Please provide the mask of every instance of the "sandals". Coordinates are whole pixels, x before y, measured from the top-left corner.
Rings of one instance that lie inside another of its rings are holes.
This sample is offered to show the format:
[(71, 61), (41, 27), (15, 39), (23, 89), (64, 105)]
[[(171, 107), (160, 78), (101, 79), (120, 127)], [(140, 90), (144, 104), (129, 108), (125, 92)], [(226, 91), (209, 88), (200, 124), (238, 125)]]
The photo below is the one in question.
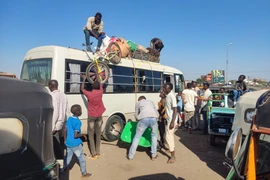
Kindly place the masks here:
[(158, 156), (157, 154), (156, 156), (151, 158), (152, 162), (153, 161), (157, 160)]
[(177, 160), (175, 159), (171, 159), (171, 158), (166, 162), (169, 164), (171, 164), (175, 162)]
[(93, 175), (91, 173), (87, 173), (81, 176), (83, 177), (80, 178), (85, 179), (89, 179), (87, 178)]
[(93, 160), (97, 160), (98, 158), (98, 156), (96, 155), (92, 155), (94, 156), (89, 155), (88, 158)]

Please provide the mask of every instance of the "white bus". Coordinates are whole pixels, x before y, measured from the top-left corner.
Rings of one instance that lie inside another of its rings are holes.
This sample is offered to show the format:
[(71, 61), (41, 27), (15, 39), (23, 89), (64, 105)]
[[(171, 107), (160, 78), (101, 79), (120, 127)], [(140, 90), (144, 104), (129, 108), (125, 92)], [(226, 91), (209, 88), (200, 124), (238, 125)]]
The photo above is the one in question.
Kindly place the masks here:
[[(131, 60), (127, 59), (121, 59), (121, 61), (118, 65), (109, 64), (110, 72), (110, 76), (106, 84), (103, 85), (104, 90), (103, 101), (106, 108), (103, 118), (102, 134), (104, 139), (111, 141), (117, 140), (126, 122), (135, 119), (135, 105), (139, 96), (143, 95), (150, 100), (157, 104), (160, 99), (159, 94), (165, 81), (173, 83), (175, 93), (184, 89), (184, 78), (182, 72), (172, 67), (166, 66), (156, 63), (135, 59)], [(82, 121), (82, 131), (87, 131), (87, 100), (80, 90), (81, 81), (80, 74), (86, 72), (86, 69), (90, 62), (90, 61), (85, 51), (76, 49), (56, 46), (43, 46), (29, 50), (25, 55), (20, 78), (23, 80), (27, 80), (47, 86), (50, 79), (56, 79), (59, 84), (59, 90), (67, 95), (69, 106), (76, 104), (80, 104), (82, 107), (82, 115), (80, 118)], [(91, 84), (90, 83), (86, 84), (86, 90), (91, 90)], [(88, 53), (92, 59), (92, 53)]]

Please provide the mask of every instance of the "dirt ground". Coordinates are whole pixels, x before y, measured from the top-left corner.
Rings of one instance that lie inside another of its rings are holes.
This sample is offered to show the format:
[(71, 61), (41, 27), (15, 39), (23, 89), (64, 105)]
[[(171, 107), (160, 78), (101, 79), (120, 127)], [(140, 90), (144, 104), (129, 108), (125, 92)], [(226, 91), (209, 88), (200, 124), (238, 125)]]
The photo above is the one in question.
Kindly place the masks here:
[[(133, 160), (126, 160), (126, 154), (129, 146), (130, 145), (122, 142), (110, 142), (102, 141), (101, 150), (101, 155), (100, 159), (96, 160), (87, 159), (87, 170), (94, 175), (88, 179), (95, 180), (171, 180), (186, 180), (201, 179), (217, 180), (226, 178), (229, 169), (223, 165), (225, 146), (226, 148), (226, 141), (217, 138), (217, 146), (213, 147), (209, 146), (209, 137), (204, 135), (199, 135), (200, 132), (195, 131), (190, 134), (188, 134), (180, 128), (175, 134), (176, 153), (177, 161), (173, 164), (167, 164), (168, 156), (165, 152), (162, 151), (158, 153), (159, 157), (156, 161), (150, 161), (150, 148), (139, 148)], [(71, 165), (72, 169), (64, 174), (61, 175), (60, 180), (76, 180), (81, 178), (80, 170), (75, 158), (73, 158), (73, 162)], [(89, 156), (89, 151), (86, 143), (84, 143), (84, 152)]]

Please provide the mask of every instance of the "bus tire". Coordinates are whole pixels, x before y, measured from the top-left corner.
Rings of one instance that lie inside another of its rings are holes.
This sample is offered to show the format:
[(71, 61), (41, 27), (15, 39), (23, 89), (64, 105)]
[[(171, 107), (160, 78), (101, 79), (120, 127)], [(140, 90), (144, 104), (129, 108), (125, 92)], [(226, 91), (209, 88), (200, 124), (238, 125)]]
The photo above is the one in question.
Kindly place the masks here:
[(210, 134), (209, 136), (210, 140), (210, 144), (211, 146), (215, 146), (216, 145), (215, 140), (215, 135)]
[[(109, 53), (115, 52), (116, 54), (116, 56), (110, 57), (109, 56), (110, 62), (111, 62), (115, 64), (119, 64), (121, 60), (122, 54), (120, 46), (116, 43), (115, 42), (111, 42), (108, 46), (107, 51)], [(113, 55), (115, 55), (114, 53)]]
[[(104, 76), (102, 75), (100, 75), (101, 79), (101, 84), (107, 83), (106, 82), (110, 76), (110, 70), (107, 64), (101, 61), (100, 62), (99, 60), (98, 65), (102, 72), (104, 72)], [(92, 71), (95, 70), (97, 65), (95, 62), (93, 62), (89, 64), (86, 70), (86, 76), (88, 81), (92, 84), (94, 83), (96, 78), (94, 79), (90, 78), (92, 77), (91, 75), (92, 73), (94, 77), (95, 75), (96, 77), (97, 73)]]
[(117, 115), (113, 115), (107, 120), (103, 133), (103, 138), (108, 141), (111, 142), (119, 139), (122, 131), (124, 127), (124, 121), (121, 117)]

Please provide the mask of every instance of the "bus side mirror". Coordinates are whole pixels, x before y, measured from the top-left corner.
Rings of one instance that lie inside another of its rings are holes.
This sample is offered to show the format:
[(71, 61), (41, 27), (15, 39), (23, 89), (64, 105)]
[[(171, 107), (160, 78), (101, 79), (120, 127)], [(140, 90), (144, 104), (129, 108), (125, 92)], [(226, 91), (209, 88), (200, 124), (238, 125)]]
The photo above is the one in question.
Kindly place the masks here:
[(240, 151), (242, 142), (242, 129), (238, 127), (235, 130), (231, 135), (227, 143), (226, 150), (225, 149), (225, 154), (226, 158), (228, 158), (233, 164), (234, 169), (240, 179), (244, 179), (244, 177), (240, 175), (240, 173), (237, 166), (235, 162)]

